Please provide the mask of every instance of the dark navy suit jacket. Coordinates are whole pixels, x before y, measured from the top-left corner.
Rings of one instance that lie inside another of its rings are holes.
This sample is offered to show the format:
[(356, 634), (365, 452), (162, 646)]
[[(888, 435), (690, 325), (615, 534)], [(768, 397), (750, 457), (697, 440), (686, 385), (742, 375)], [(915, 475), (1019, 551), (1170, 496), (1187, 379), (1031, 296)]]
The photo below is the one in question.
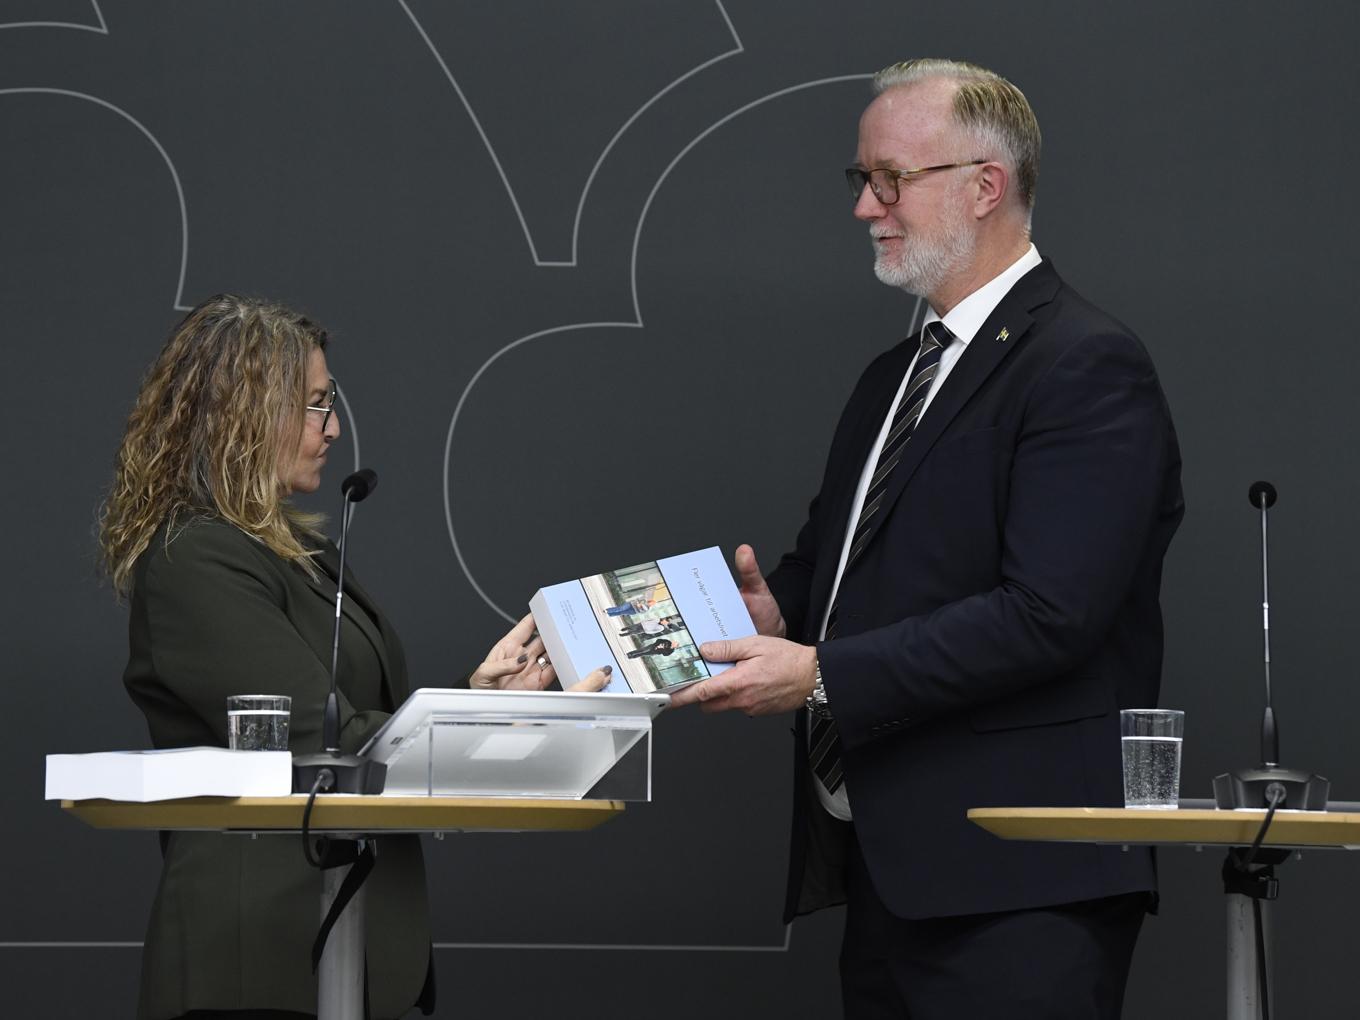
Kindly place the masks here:
[[(871, 543), (843, 577), (838, 598), (838, 639), (818, 645), (819, 662), (840, 736), (856, 835), (880, 898), (900, 917), (922, 918), (1029, 908), (1155, 888), (1150, 851), (1001, 841), (965, 819), (970, 806), (1123, 805), (1118, 708), (1156, 705), (1163, 656), (1159, 593), (1163, 557), (1183, 513), (1178, 446), (1164, 397), (1148, 354), (1131, 332), (1075, 294), (1045, 261), (1021, 278), (980, 329), (935, 395), (896, 469)], [(795, 546), (768, 578), (792, 638), (813, 643), (828, 599), (863, 463), (918, 344), (914, 337), (876, 359), (861, 377), (835, 432), (823, 481)], [(788, 917), (839, 900), (846, 830), (817, 805), (806, 765), (806, 713), (799, 712), (796, 793)]]

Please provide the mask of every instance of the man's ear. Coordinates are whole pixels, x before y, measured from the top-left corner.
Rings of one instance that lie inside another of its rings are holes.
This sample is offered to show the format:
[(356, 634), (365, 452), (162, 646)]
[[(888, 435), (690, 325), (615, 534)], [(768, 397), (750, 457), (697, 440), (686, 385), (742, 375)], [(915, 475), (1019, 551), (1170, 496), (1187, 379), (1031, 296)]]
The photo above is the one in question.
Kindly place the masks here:
[(990, 161), (979, 168), (975, 181), (974, 215), (979, 219), (983, 219), (1002, 204), (1008, 193), (1010, 184), (1010, 175), (1002, 164)]

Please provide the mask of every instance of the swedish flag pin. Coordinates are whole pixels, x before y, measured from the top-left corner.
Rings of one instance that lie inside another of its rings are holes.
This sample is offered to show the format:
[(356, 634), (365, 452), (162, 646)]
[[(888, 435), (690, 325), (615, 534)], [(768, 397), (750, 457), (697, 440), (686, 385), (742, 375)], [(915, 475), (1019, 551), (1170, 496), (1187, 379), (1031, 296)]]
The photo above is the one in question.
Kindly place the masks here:
[(1000, 342), (1005, 342), (1008, 338), (1010, 334), (1008, 328), (1003, 327), (997, 335), (995, 339)]

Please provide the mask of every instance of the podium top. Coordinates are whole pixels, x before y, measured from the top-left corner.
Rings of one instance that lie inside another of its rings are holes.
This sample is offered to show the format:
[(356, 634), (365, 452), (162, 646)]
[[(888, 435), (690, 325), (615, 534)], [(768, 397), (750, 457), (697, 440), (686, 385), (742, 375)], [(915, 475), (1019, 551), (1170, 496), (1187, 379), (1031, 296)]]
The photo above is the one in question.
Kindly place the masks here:
[[(1254, 840), (1267, 811), (1255, 809), (1224, 810), (1014, 807), (1010, 808), (975, 808), (968, 811), (968, 819), (1003, 839), (1143, 845), (1188, 845), (1249, 846)], [(1283, 848), (1322, 848), (1360, 850), (1360, 813), (1277, 810), (1262, 845)]]
[[(623, 813), (623, 801), (589, 800), (324, 795), (317, 798), (310, 821), (311, 832), (372, 834), (424, 832), (588, 830)], [(143, 803), (102, 800), (62, 801), (62, 809), (95, 828), (134, 830), (196, 830), (234, 832), (300, 832), (307, 795), (282, 797), (199, 797)]]

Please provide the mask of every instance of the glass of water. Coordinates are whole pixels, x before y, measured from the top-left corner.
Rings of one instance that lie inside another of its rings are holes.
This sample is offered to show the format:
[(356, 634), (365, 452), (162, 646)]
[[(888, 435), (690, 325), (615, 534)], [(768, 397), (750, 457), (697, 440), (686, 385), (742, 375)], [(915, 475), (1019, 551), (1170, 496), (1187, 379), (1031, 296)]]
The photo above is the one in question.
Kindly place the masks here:
[(1125, 807), (1143, 809), (1175, 809), (1178, 805), (1184, 712), (1177, 710), (1151, 709), (1121, 710), (1121, 729)]
[(254, 750), (287, 751), (288, 741), (291, 698), (287, 696), (261, 695), (236, 695), (227, 697), (228, 745), (232, 750)]

